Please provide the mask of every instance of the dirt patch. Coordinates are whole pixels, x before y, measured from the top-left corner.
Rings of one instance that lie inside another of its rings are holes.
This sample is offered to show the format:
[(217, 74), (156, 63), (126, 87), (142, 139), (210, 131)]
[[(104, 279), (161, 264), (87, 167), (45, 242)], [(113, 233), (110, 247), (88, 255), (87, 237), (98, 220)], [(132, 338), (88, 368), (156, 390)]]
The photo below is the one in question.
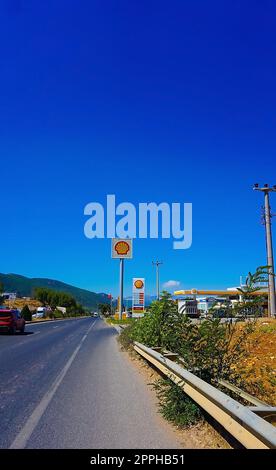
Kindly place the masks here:
[[(261, 319), (257, 322), (256, 329), (248, 336), (246, 344), (247, 356), (237, 364), (236, 369), (241, 371), (246, 384), (247, 391), (253, 395), (271, 405), (276, 406), (276, 319)], [(240, 325), (238, 335), (244, 325)]]

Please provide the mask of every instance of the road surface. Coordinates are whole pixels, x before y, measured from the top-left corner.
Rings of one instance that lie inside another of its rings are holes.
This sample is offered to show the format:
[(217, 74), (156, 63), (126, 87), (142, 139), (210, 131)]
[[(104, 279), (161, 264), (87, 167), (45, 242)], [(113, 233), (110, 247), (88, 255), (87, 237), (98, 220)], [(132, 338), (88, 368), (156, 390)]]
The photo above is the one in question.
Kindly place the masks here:
[(157, 414), (147, 383), (135, 367), (119, 349), (116, 338), (117, 332), (99, 319), (86, 318), (82, 319), (26, 325), (26, 334), (11, 336), (0, 333), (0, 448), (87, 448), (94, 449), (155, 448), (180, 448), (175, 435)]

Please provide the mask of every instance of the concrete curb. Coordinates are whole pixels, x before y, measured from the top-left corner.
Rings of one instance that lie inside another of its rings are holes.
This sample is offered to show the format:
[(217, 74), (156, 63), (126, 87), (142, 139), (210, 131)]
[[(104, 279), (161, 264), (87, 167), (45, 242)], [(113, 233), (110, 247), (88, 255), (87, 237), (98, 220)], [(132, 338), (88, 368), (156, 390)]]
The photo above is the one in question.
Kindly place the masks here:
[(110, 327), (114, 328), (118, 334), (122, 334), (121, 333), (123, 329), (121, 326), (113, 323), (107, 323), (105, 320), (105, 324)]
[(111, 324), (112, 327), (116, 330), (118, 334), (122, 334), (121, 333), (123, 329), (120, 325)]

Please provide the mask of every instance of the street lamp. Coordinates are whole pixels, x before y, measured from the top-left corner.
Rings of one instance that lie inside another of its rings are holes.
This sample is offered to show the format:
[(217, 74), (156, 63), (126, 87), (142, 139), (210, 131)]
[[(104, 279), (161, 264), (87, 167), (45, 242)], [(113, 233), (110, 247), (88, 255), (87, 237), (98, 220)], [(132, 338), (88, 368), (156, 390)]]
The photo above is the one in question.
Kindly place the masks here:
[(269, 302), (270, 306), (269, 310), (269, 314), (272, 318), (276, 316), (276, 307), (275, 284), (274, 264), (273, 251), (273, 246), (272, 235), (271, 220), (272, 216), (270, 204), (270, 192), (276, 192), (276, 184), (272, 187), (265, 183), (263, 187), (261, 187), (256, 182), (253, 189), (264, 193), (265, 201), (265, 219), (266, 237), (267, 259), (267, 264), (269, 267)]

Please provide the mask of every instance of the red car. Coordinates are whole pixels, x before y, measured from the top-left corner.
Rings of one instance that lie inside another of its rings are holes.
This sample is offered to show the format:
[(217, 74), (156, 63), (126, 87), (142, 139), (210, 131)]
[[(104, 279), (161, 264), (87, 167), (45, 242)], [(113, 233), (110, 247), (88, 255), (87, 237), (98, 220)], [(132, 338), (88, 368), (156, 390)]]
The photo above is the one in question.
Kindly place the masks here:
[(25, 327), (25, 319), (21, 317), (20, 312), (17, 310), (5, 309), (0, 309), (0, 331), (3, 330), (7, 331), (10, 334), (15, 334), (17, 330), (21, 332), (19, 333), (24, 333)]

